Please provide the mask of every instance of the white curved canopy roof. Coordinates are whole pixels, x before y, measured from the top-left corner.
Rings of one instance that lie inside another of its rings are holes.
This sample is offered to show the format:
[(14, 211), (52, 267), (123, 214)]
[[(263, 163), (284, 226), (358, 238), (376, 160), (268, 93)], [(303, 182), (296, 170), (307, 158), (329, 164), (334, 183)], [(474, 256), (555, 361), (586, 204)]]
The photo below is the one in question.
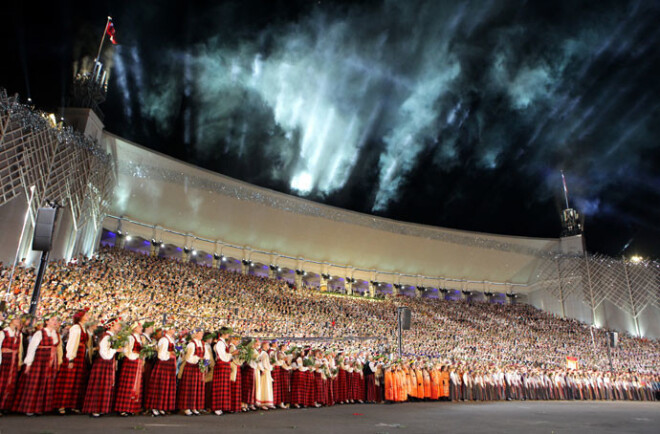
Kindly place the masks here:
[[(195, 247), (209, 253), (220, 252), (215, 240), (243, 248), (243, 255), (262, 255), (258, 259), (264, 263), (279, 255), (314, 261), (324, 266), (327, 272), (333, 272), (333, 264), (357, 269), (356, 273), (364, 274), (369, 270), (407, 275), (399, 278), (402, 282), (418, 275), (455, 279), (521, 284), (529, 283), (541, 256), (560, 249), (560, 240), (504, 236), (448, 229), (400, 222), (344, 210), (276, 192), (233, 179), (168, 157), (104, 131), (103, 139), (117, 161), (117, 184), (110, 210), (111, 214), (156, 226), (157, 235), (166, 242), (181, 245), (195, 243)], [(153, 230), (144, 226), (125, 224), (124, 229), (148, 239), (152, 237)], [(107, 218), (103, 226), (116, 230), (116, 220)], [(161, 229), (163, 228), (192, 235), (186, 239)], [(192, 236), (212, 241), (192, 240)], [(285, 266), (297, 266), (290, 260)], [(395, 279), (380, 278), (384, 281), (399, 281)]]

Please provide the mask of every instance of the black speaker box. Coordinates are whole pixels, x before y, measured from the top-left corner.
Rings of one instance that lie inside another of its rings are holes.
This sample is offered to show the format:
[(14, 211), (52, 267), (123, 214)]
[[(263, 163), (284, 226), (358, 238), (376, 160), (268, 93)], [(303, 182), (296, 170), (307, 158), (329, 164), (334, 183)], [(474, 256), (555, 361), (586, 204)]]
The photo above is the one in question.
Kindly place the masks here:
[(400, 307), (401, 322), (401, 326), (403, 330), (410, 330), (411, 326), (411, 313), (410, 309), (406, 307), (402, 307), (401, 309)]
[(610, 347), (612, 348), (616, 348), (618, 344), (618, 333), (616, 332), (608, 332), (608, 342)]
[(39, 208), (37, 214), (35, 226), (34, 235), (32, 246), (32, 250), (43, 251), (49, 251), (51, 248), (57, 209), (55, 208)]

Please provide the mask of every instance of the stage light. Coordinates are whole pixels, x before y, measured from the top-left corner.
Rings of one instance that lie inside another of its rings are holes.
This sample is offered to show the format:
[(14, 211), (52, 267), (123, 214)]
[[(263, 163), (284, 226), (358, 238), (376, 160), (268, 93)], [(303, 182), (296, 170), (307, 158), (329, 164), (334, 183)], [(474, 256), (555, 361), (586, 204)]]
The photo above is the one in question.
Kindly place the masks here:
[(165, 248), (165, 244), (161, 242), (160, 246), (161, 248)]
[(280, 272), (282, 271), (281, 267), (277, 267), (277, 271)]
[(197, 255), (197, 251), (196, 250), (192, 250), (192, 255), (195, 256)]
[(132, 237), (130, 235), (126, 235), (126, 241), (131, 241)]
[(639, 263), (643, 261), (643, 257), (636, 255), (635, 255), (631, 257), (630, 261), (633, 263)]
[(226, 262), (227, 258), (225, 256), (221, 256), (221, 260), (222, 262)]

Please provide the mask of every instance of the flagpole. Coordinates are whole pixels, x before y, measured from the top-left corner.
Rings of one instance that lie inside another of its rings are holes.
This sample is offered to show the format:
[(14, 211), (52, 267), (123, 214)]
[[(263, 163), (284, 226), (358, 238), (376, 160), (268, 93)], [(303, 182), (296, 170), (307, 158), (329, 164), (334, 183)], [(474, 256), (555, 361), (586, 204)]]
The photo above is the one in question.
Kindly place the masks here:
[(564, 172), (562, 169), (561, 172), (562, 180), (563, 184), (564, 194), (566, 205), (566, 209), (568, 209), (570, 208), (568, 198), (568, 192), (565, 177)]
[(112, 21), (112, 17), (108, 15), (106, 24), (103, 31), (103, 34), (101, 42), (99, 46), (98, 52), (96, 57), (95, 62), (98, 62), (100, 57), (105, 38), (106, 36), (109, 23)]

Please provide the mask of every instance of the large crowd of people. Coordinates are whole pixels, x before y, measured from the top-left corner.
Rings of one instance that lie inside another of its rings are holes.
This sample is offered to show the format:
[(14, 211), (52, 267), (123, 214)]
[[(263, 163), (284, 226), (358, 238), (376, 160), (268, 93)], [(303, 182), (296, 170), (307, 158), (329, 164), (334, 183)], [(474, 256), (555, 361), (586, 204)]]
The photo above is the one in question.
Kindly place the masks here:
[[(0, 411), (30, 414), (80, 412), (96, 416), (113, 412), (126, 415), (147, 411), (156, 416), (179, 410), (188, 415), (330, 405), (351, 402), (395, 402), (409, 400), (596, 399), (655, 400), (660, 384), (660, 343), (621, 334), (618, 347), (612, 350), (612, 370), (607, 356), (605, 330), (559, 317), (523, 304), (511, 305), (388, 296), (385, 300), (335, 296), (269, 279), (106, 247), (92, 258), (49, 264), (36, 317), (23, 314), (28, 311), (36, 270), (21, 265), (14, 270), (11, 291), (5, 294), (12, 268), (0, 267), (0, 289), (6, 303), (5, 324), (0, 334)], [(412, 329), (404, 332), (402, 357), (396, 349), (396, 309), (405, 305), (413, 311)], [(567, 368), (567, 357), (577, 359), (578, 368)]]

